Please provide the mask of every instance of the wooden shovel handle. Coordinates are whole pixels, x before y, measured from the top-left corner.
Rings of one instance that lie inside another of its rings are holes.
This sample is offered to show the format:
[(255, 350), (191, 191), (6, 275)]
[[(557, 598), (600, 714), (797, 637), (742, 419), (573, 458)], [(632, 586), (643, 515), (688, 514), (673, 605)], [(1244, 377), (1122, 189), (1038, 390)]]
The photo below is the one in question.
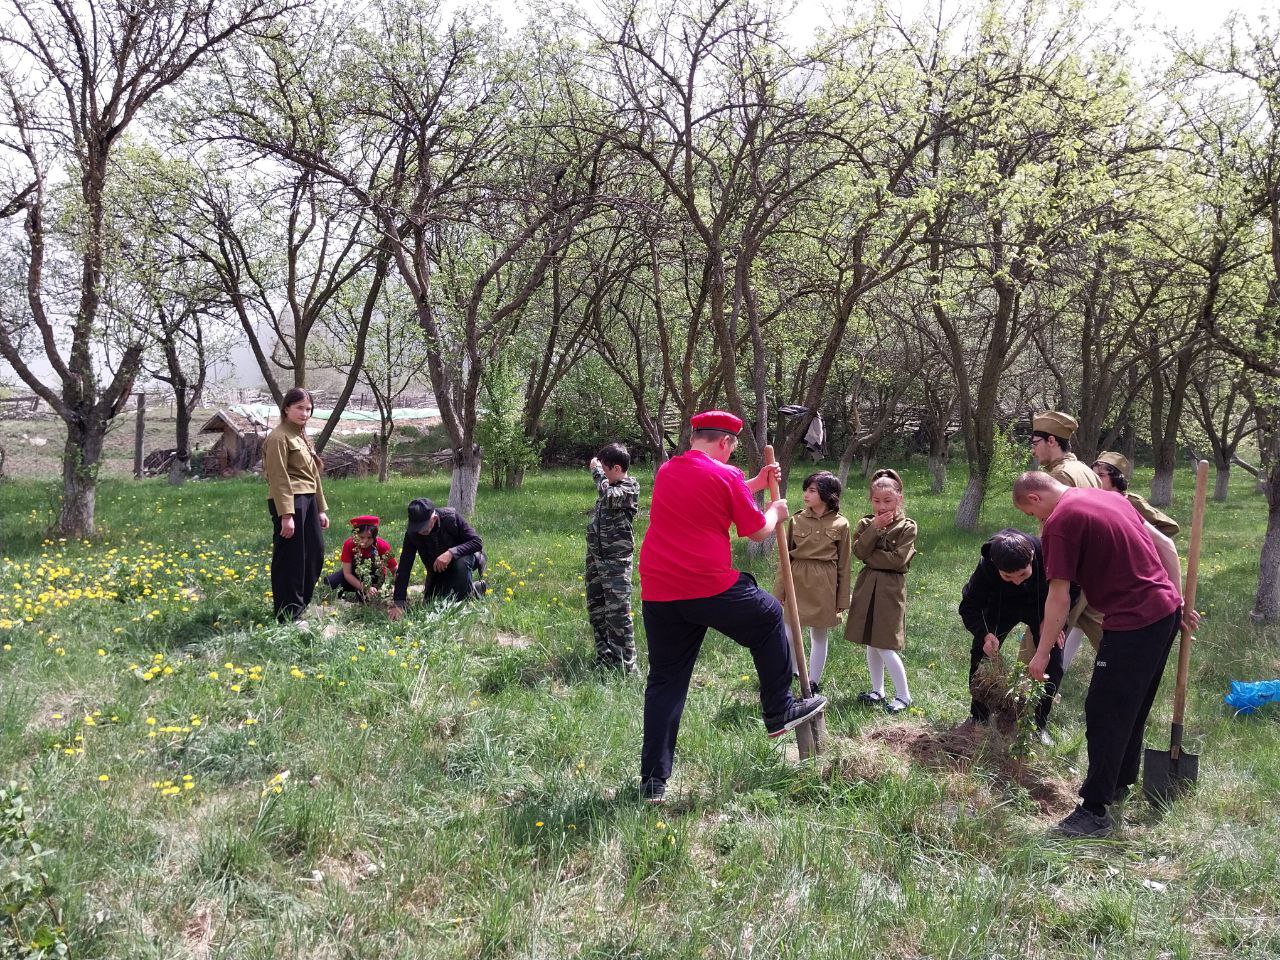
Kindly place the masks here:
[[(779, 576), (784, 594), (784, 613), (789, 630), (791, 647), (800, 682), (801, 694), (807, 698), (812, 694), (800, 625), (789, 553), (788, 538), (785, 529), (779, 524), (776, 535), (779, 551)], [(768, 488), (770, 503), (779, 499), (779, 486), (771, 471)], [(766, 466), (776, 463), (773, 445), (766, 445), (764, 449), (764, 462)]]
[[(1195, 610), (1199, 558), (1206, 501), (1209, 464), (1206, 459), (1198, 463), (1192, 525), (1188, 551), (1185, 586), (1183, 592), (1183, 610)], [(1174, 729), (1180, 733), (1183, 722), (1185, 708), (1191, 648), (1194, 638), (1184, 625), (1181, 631), (1172, 722)], [(1172, 745), (1174, 750), (1180, 750), (1180, 743)]]

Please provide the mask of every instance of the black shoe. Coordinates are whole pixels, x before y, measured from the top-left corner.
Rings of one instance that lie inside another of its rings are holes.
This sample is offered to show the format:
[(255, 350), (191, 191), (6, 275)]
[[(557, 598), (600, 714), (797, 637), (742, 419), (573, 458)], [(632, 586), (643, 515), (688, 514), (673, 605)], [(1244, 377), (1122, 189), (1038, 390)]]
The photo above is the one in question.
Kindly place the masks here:
[(864, 691), (857, 696), (856, 702), (863, 705), (877, 706), (884, 704), (885, 698), (883, 694), (872, 691)]
[(1110, 835), (1114, 825), (1106, 813), (1100, 816), (1078, 806), (1073, 812), (1053, 828), (1052, 834), (1066, 838), (1101, 838)]
[(486, 580), (481, 579), (475, 581), (473, 584), (473, 593), (478, 598), (487, 595), (488, 591), (488, 585)]
[(814, 695), (802, 700), (794, 700), (783, 714), (765, 718), (767, 733), (770, 738), (775, 738), (804, 723), (824, 710), (826, 703), (825, 698), (820, 695)]
[(666, 782), (658, 777), (650, 777), (643, 780), (639, 787), (639, 797), (642, 801), (653, 804), (660, 804), (665, 802)]
[(884, 702), (884, 708), (886, 712), (892, 715), (900, 713), (906, 710), (911, 705), (910, 701), (906, 701), (896, 696), (890, 700)]
[(816, 681), (810, 680), (811, 695), (816, 695), (820, 693), (820, 684)]

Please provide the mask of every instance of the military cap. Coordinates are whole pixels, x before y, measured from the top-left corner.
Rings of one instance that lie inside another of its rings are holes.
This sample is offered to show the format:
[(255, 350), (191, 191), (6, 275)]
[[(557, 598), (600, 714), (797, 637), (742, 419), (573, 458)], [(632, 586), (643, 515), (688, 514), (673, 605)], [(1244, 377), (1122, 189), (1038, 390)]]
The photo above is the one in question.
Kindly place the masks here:
[(1110, 465), (1120, 471), (1120, 473), (1127, 477), (1131, 474), (1131, 465), (1127, 458), (1118, 452), (1108, 451), (1104, 451), (1096, 458), (1095, 463), (1102, 463)]
[(1046, 410), (1035, 414), (1032, 419), (1032, 431), (1044, 433), (1063, 439), (1070, 439), (1078, 428), (1078, 423), (1075, 418), (1058, 411)]
[(724, 411), (711, 410), (698, 413), (692, 417), (690, 422), (693, 430), (714, 430), (737, 436), (743, 426), (743, 421), (735, 415)]
[(368, 526), (378, 527), (380, 524), (380, 517), (373, 515), (365, 515), (351, 518), (349, 522), (353, 528)]

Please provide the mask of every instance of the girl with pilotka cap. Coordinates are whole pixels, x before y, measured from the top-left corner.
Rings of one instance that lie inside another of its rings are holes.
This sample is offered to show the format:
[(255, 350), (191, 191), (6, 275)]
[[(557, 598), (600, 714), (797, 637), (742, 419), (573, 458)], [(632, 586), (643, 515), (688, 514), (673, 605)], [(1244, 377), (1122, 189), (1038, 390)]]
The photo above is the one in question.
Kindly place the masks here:
[[(881, 706), (889, 713), (896, 714), (908, 708), (912, 701), (900, 651), (905, 647), (905, 575), (916, 550), (917, 524), (903, 513), (903, 488), (900, 476), (893, 469), (879, 469), (872, 475), (869, 492), (873, 513), (858, 520), (853, 535), (853, 553), (864, 565), (855, 583), (845, 630), (845, 639), (865, 646), (872, 688), (858, 696), (859, 703)], [(884, 694), (884, 676), (886, 668), (893, 680), (895, 696), (889, 700)]]
[(1118, 452), (1104, 451), (1097, 458), (1093, 464), (1093, 469), (1099, 480), (1103, 489), (1119, 493), (1136, 509), (1140, 516), (1167, 537), (1172, 538), (1178, 534), (1180, 528), (1177, 522), (1149, 503), (1144, 497), (1128, 489), (1128, 479), (1131, 474), (1131, 466), (1127, 458)]
[(269, 433), (263, 444), (263, 470), (269, 489), (268, 507), (273, 523), (273, 549), (271, 565), (272, 596), (275, 616), (280, 623), (292, 621), (302, 628), (307, 625), (302, 616), (311, 599), (324, 564), (323, 529), (329, 525), (322, 481), (323, 463), (306, 436), (305, 427), (313, 412), (312, 396), (306, 389), (295, 387), (285, 393), (281, 400), (281, 422)]

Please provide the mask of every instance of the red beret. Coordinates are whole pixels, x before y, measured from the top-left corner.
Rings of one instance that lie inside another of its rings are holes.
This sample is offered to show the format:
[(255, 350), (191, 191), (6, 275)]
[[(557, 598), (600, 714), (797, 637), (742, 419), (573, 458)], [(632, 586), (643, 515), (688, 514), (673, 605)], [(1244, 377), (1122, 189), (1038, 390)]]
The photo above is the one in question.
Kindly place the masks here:
[(712, 410), (699, 413), (692, 417), (690, 422), (693, 430), (716, 430), (736, 436), (741, 430), (743, 426), (743, 420), (732, 414), (724, 411)]
[(350, 518), (350, 523), (353, 527), (368, 526), (380, 526), (380, 517), (372, 515), (366, 515), (357, 517)]

